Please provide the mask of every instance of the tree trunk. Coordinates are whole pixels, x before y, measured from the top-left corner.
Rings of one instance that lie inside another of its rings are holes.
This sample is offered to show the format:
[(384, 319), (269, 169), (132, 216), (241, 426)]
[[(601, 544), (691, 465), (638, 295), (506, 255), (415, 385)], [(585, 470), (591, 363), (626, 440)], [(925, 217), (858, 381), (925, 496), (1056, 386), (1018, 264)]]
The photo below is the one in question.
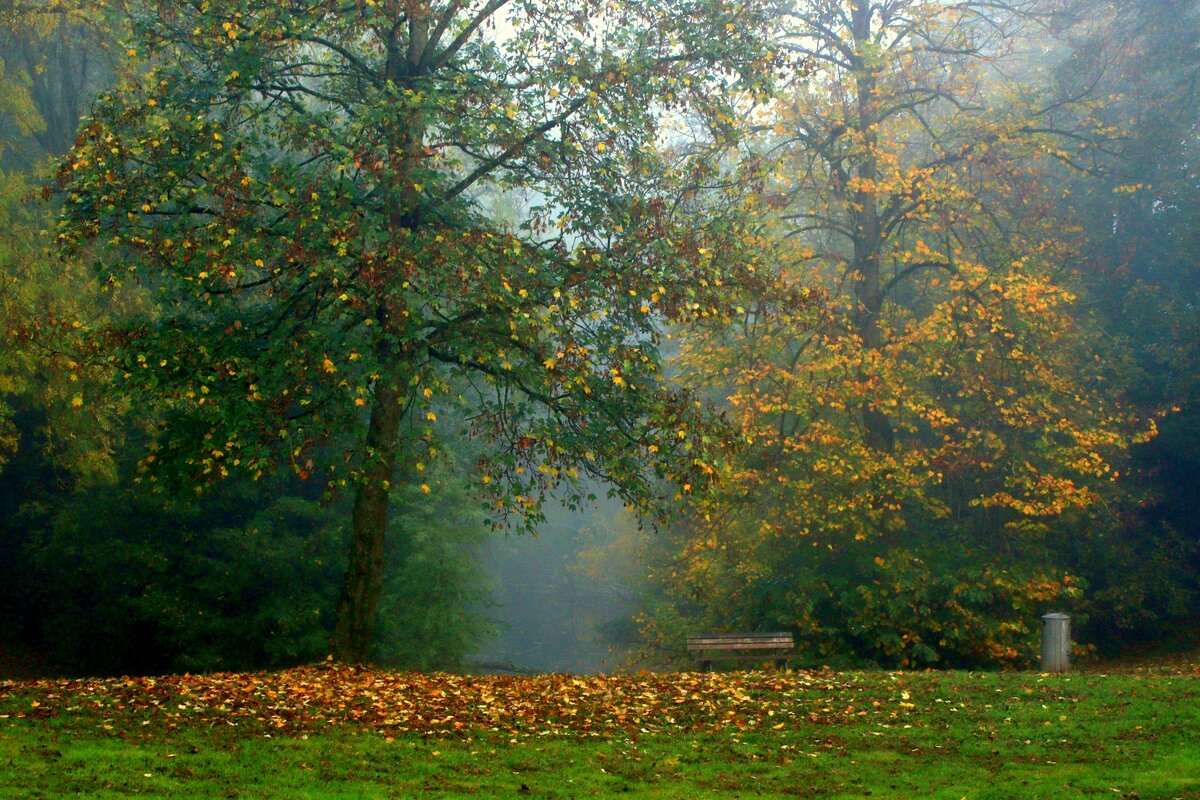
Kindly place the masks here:
[[(380, 336), (377, 355), (385, 376), (377, 383), (366, 443), (365, 463), (354, 503), (349, 561), (337, 607), (332, 647), (334, 659), (348, 663), (365, 663), (369, 660), (384, 577), (385, 541), (388, 518), (390, 490), (397, 471), (397, 455), (402, 451), (397, 438), (404, 413), (406, 353), (394, 351), (388, 337), (393, 319), (402, 319), (404, 314), (381, 302), (377, 310)], [(415, 114), (404, 114), (392, 120), (386, 132), (390, 164), (388, 180), (388, 225), (394, 251), (420, 223), (417, 211), (421, 198), (413, 186), (413, 173), (424, 156), (425, 121)], [(388, 42), (385, 74), (388, 82), (401, 88), (419, 77), (429, 35), (428, 6), (414, 6), (409, 19), (407, 42), (401, 43), (401, 26), (394, 28)]]
[(332, 647), (334, 658), (341, 662), (362, 664), (369, 660), (384, 575), (385, 537), (388, 520), (390, 488), (395, 476), (399, 426), (403, 415), (402, 395), (393, 381), (377, 389), (366, 441), (367, 463), (357, 491), (353, 510), (350, 553), (342, 590), (337, 605)]
[[(880, 253), (884, 244), (875, 190), (881, 178), (876, 151), (876, 78), (869, 64), (855, 63), (858, 125), (863, 137), (864, 155), (856, 170), (860, 183), (855, 196), (854, 230), (855, 328), (869, 354), (879, 351), (883, 345), (883, 336), (879, 323), (884, 301), (880, 270)], [(894, 433), (889, 418), (865, 399), (861, 408), (865, 443), (875, 451), (890, 452), (894, 445)], [(853, 8), (853, 31), (856, 53), (871, 44), (871, 20), (875, 5), (870, 2), (861, 2)]]

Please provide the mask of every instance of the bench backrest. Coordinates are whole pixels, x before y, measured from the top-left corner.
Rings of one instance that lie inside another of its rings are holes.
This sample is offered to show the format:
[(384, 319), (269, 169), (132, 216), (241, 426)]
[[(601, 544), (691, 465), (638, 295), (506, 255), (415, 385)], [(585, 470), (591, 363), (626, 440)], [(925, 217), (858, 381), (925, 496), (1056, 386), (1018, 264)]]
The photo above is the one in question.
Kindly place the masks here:
[(748, 650), (782, 650), (794, 647), (793, 635), (789, 632), (769, 632), (767, 633), (711, 633), (689, 636), (687, 640), (687, 647), (690, 652), (716, 650), (733, 651)]

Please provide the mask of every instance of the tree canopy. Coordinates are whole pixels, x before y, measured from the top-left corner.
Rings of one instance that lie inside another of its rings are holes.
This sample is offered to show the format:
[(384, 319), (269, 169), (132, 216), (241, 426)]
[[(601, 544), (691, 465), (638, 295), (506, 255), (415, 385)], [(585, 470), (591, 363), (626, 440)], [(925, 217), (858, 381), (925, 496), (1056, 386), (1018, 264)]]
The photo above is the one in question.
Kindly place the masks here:
[[(692, 399), (666, 385), (659, 368), (659, 326), (721, 311), (720, 285), (750, 266), (740, 256), (736, 223), (695, 178), (714, 169), (703, 143), (660, 151), (666, 114), (709, 113), (719, 134), (723, 90), (736, 84), (749, 92), (769, 74), (769, 55), (755, 46), (761, 21), (753, 4), (696, 3), (388, 2), (148, 3), (134, 16), (139, 67), (100, 101), (60, 173), (65, 199), (60, 240), (69, 252), (86, 253), (111, 287), (136, 282), (155, 309), (105, 332), (122, 390), (162, 408), (165, 433), (146, 460), (203, 482), (241, 470), (256, 476), (285, 460), (297, 474), (355, 494), (352, 553), (334, 641), (339, 658), (366, 660), (379, 591), (389, 492), (399, 476), (420, 473), (438, 453), (438, 413), (466, 421), (469, 434), (492, 443), (479, 458), (476, 476), (497, 516), (534, 514), (545, 489), (586, 473), (608, 479), (631, 503), (647, 505), (663, 479), (696, 484), (712, 469), (701, 454), (709, 432)], [(488, 213), (487, 192), (512, 192), (529, 206), (519, 225), (501, 225)], [(354, 432), (343, 452), (325, 453), (320, 446), (341, 431)]]

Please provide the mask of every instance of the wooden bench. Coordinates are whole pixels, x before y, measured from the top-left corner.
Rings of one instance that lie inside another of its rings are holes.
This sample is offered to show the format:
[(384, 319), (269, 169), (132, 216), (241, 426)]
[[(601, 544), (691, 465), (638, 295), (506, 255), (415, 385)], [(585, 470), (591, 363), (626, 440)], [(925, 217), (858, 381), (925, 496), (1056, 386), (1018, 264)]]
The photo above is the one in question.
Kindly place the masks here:
[(791, 632), (711, 633), (689, 636), (687, 640), (687, 648), (699, 664), (701, 671), (711, 671), (713, 660), (747, 661), (773, 659), (777, 668), (783, 668), (786, 663), (786, 655), (794, 649), (794, 640)]

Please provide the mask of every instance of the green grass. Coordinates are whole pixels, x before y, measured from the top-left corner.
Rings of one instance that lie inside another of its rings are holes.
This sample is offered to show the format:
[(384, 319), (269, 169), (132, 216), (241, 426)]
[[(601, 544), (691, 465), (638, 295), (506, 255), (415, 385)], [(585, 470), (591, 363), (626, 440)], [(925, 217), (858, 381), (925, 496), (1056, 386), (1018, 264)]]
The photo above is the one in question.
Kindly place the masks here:
[[(473, 722), (455, 731), (413, 731), (364, 722), (360, 712), (285, 725), (253, 710), (223, 720), (221, 710), (190, 715), (191, 701), (171, 704), (162, 696), (146, 707), (103, 687), (45, 683), (0, 685), (0, 798), (119, 797), (203, 798), (586, 797), (617, 795), (662, 798), (730, 797), (931, 798), (986, 800), (1041, 798), (1200, 798), (1200, 677), (1193, 675), (1091, 675), (924, 673), (798, 673), (790, 677), (752, 675), (679, 676), (679, 696), (704, 697), (704, 708), (669, 717), (688, 704), (669, 698), (670, 676), (591, 681), (579, 691), (608, 699), (626, 715), (599, 727), (578, 718), (561, 723), (561, 678), (520, 680), (507, 689), (529, 694), (529, 712), (520, 721), (492, 727)], [(443, 678), (404, 678), (419, 712)], [(339, 680), (332, 678), (312, 694), (316, 705), (337, 704)], [(490, 683), (463, 702), (490, 701)], [(455, 692), (475, 691), (476, 686), (459, 678)], [(641, 679), (654, 684), (636, 704)]]

